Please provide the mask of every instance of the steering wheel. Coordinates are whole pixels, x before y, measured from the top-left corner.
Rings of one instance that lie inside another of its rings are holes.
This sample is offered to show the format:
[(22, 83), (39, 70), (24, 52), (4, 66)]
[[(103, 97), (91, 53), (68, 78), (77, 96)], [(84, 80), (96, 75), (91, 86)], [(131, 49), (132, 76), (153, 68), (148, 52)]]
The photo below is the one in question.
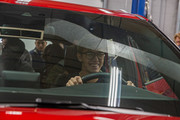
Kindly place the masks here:
[[(110, 81), (110, 73), (103, 72), (100, 72), (96, 73), (92, 73), (82, 77), (83, 84), (84, 83), (88, 83), (86, 82), (92, 79), (99, 78), (105, 78), (103, 80), (105, 83)], [(122, 80), (123, 84), (127, 84), (126, 79), (125, 81), (122, 77)]]
[(82, 78), (83, 83), (88, 83), (86, 82), (92, 79), (99, 78), (101, 77), (105, 79), (105, 80), (103, 81), (108, 82), (106, 81), (110, 79), (110, 73), (103, 72), (99, 72), (97, 73), (92, 73), (82, 77)]

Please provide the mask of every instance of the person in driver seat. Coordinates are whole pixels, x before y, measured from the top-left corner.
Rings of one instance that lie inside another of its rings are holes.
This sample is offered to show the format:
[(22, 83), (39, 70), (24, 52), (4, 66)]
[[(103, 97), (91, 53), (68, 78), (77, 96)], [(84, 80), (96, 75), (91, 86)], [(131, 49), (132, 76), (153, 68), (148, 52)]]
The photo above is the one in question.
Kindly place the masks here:
[[(81, 67), (81, 71), (72, 77), (67, 81), (66, 86), (72, 86), (76, 85), (83, 84), (82, 77), (89, 74), (94, 73), (102, 72), (101, 69), (104, 63), (105, 53), (98, 51), (93, 50), (81, 47), (77, 47), (77, 57), (79, 61), (80, 61), (82, 65)], [(96, 79), (92, 79), (88, 81), (86, 82), (88, 83), (95, 83), (104, 82), (104, 80), (100, 78), (94, 78)], [(134, 86), (134, 85), (131, 81), (127, 81), (127, 85)]]
[[(77, 47), (77, 57), (78, 59), (81, 63), (81, 71), (76, 75), (74, 76), (76, 77), (71, 77), (66, 84), (66, 86), (71, 86), (80, 84), (84, 84), (83, 83), (81, 78), (86, 75), (93, 73), (96, 73), (101, 72), (101, 69), (103, 65), (104, 61), (105, 53), (93, 50), (87, 49), (88, 48)], [(93, 79), (87, 82), (90, 83), (101, 82), (103, 81), (101, 81), (97, 78), (95, 79)]]

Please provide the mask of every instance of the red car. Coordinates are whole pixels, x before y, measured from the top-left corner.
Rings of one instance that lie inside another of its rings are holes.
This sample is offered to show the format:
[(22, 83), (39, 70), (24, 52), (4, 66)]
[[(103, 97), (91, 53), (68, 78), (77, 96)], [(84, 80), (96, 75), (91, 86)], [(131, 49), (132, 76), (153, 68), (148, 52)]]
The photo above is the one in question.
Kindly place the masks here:
[(149, 20), (141, 16), (123, 12), (124, 11), (115, 11), (104, 9), (48, 0), (0, 0), (0, 37), (1, 41), (0, 46), (0, 120), (39, 120), (80, 119), (95, 120), (137, 120), (141, 119), (146, 120), (150, 119), (167, 120), (180, 120), (180, 49)]

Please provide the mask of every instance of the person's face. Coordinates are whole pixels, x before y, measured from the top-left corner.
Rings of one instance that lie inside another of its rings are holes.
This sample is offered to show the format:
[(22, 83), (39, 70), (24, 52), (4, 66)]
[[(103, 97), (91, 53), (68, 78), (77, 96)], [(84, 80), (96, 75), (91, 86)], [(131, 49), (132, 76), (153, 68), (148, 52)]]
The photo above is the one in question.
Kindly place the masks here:
[(43, 40), (36, 40), (35, 44), (36, 46), (36, 48), (37, 50), (42, 52), (42, 50), (43, 52), (47, 44), (47, 42)]
[(175, 42), (176, 45), (179, 46), (180, 46), (180, 38), (178, 37), (176, 37)]
[(101, 52), (91, 50), (85, 49), (81, 52), (83, 53), (78, 53), (77, 56), (79, 60), (82, 64), (82, 69), (81, 71), (87, 74), (94, 73), (95, 73), (99, 72), (102, 66), (103, 66), (105, 54)]
[(3, 46), (5, 46), (7, 42), (7, 39), (6, 38), (2, 38), (2, 42)]

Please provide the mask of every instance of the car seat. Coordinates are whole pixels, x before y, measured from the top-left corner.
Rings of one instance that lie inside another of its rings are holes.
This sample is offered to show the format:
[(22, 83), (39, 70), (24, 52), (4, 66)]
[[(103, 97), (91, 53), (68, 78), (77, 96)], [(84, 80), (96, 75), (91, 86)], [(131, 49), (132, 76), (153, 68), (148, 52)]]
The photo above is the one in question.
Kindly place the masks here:
[(64, 67), (66, 71), (67, 69), (68, 73), (72, 74), (70, 73), (75, 73), (80, 72), (81, 68), (81, 63), (78, 61), (77, 56), (77, 50), (75, 45), (71, 45), (66, 47), (66, 52), (64, 60)]

